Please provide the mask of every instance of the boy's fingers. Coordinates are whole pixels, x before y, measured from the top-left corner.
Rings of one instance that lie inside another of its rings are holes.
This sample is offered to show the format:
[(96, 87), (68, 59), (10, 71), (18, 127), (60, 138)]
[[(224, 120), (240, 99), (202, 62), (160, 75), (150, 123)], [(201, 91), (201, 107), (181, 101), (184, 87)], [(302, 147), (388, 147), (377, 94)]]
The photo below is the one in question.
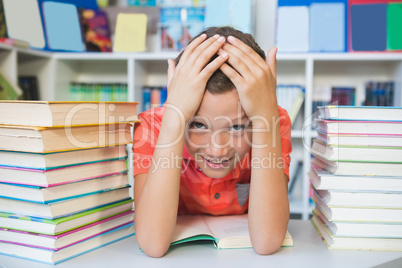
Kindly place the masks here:
[(200, 72), (223, 45), (225, 41), (225, 38), (218, 35), (215, 35), (204, 42), (197, 47), (189, 58), (188, 63), (191, 64), (191, 67)]
[(228, 54), (225, 52), (216, 58), (203, 69), (200, 74), (204, 79), (209, 79), (215, 71), (219, 69), (225, 62), (228, 58)]
[(237, 89), (241, 88), (244, 82), (244, 78), (234, 69), (227, 64), (225, 62), (220, 68), (220, 69), (233, 83)]
[(207, 36), (205, 33), (203, 34), (202, 34), (193, 40), (188, 45), (185, 49), (181, 57), (180, 62), (185, 62), (188, 58), (198, 46), (204, 42)]
[(247, 55), (256, 63), (261, 67), (265, 67), (263, 66), (266, 64), (262, 57), (256, 53), (256, 51), (249, 46), (244, 43), (240, 40), (232, 36), (229, 36), (228, 38), (228, 42), (239, 49)]
[(168, 68), (167, 72), (168, 78), (168, 85), (169, 85), (174, 75), (175, 67), (176, 67), (175, 65), (175, 61), (171, 59), (168, 59)]
[(277, 49), (278, 51), (277, 47), (272, 47), (268, 52), (267, 54), (266, 61), (269, 66), (274, 77), (276, 77), (277, 62), (276, 57)]
[(217, 53), (220, 54), (226, 52), (228, 53), (229, 57), (227, 61), (232, 67), (230, 67), (244, 78), (250, 77), (252, 74), (251, 67), (252, 69), (254, 64), (255, 66), (255, 64), (251, 59), (247, 59), (247, 55), (237, 55), (232, 53), (233, 50), (232, 51), (226, 50), (227, 46), (227, 44), (225, 44), (223, 50)]

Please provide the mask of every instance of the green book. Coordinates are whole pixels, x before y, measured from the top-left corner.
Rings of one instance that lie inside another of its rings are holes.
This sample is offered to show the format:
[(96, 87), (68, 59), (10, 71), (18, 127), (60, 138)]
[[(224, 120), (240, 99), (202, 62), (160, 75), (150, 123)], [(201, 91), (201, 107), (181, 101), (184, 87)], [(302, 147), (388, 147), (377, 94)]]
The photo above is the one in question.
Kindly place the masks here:
[(22, 95), (22, 91), (20, 87), (10, 79), (2, 72), (0, 70), (0, 100), (19, 100)]
[(387, 9), (387, 49), (392, 50), (401, 50), (402, 48), (402, 34), (401, 36), (402, 28), (402, 3), (401, 3), (393, 4), (388, 4)]
[(10, 213), (0, 212), (0, 228), (10, 229), (28, 232), (50, 235), (57, 235), (92, 223), (118, 214), (124, 212), (131, 210), (133, 205), (133, 200), (131, 199), (104, 206), (78, 213), (56, 219), (52, 219), (54, 220), (27, 216), (23, 216)]

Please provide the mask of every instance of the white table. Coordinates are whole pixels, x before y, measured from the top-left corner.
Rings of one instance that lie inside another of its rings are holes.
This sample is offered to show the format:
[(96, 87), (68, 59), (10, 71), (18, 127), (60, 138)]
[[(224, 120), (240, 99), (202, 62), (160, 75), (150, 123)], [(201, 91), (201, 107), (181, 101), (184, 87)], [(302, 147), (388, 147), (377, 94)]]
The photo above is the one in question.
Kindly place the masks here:
[[(339, 267), (343, 268), (352, 267), (371, 267), (402, 258), (402, 252), (349, 251), (343, 250), (328, 250), (315, 230), (311, 222), (298, 220), (291, 220), (288, 228), (294, 240), (294, 247), (282, 248), (273, 255), (265, 256), (258, 255), (251, 249), (217, 250), (210, 241), (173, 246), (163, 258), (151, 258), (139, 251), (135, 237), (131, 237), (72, 259), (57, 265), (56, 268), (75, 267), (96, 268), (107, 267), (117, 268), (132, 267), (187, 267), (191, 268), (200, 267), (293, 267), (306, 267), (310, 268), (317, 267)], [(39, 263), (6, 256), (0, 254), (0, 268), (41, 268), (52, 266)], [(398, 264), (402, 263), (400, 259)]]

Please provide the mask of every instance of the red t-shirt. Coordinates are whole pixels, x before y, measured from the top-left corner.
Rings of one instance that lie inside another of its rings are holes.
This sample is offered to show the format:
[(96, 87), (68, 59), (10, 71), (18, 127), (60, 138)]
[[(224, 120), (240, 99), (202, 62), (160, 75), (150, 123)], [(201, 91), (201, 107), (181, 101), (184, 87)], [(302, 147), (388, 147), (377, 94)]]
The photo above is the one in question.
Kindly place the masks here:
[[(241, 214), (246, 213), (248, 208), (248, 200), (251, 172), (251, 149), (246, 155), (228, 175), (222, 178), (213, 179), (206, 176), (200, 169), (197, 164), (184, 147), (183, 150), (183, 159), (180, 183), (179, 214), (205, 214), (218, 215)], [(160, 130), (164, 109), (164, 107), (149, 110), (139, 114), (140, 122), (135, 125), (134, 132), (134, 141), (133, 154), (134, 176), (144, 173), (148, 173), (152, 161), (152, 157)], [(284, 173), (289, 177), (290, 154), (292, 150), (291, 137), (291, 122), (286, 110), (278, 107), (280, 122), (280, 127), (282, 151)]]

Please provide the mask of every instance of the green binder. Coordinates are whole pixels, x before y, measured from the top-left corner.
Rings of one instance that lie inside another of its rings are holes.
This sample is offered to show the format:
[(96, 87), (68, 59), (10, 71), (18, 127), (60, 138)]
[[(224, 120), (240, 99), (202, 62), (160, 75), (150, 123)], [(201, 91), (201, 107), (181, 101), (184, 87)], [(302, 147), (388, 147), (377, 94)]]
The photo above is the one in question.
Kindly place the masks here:
[(387, 9), (387, 49), (392, 50), (402, 50), (402, 3), (397, 3), (399, 4), (388, 4)]

